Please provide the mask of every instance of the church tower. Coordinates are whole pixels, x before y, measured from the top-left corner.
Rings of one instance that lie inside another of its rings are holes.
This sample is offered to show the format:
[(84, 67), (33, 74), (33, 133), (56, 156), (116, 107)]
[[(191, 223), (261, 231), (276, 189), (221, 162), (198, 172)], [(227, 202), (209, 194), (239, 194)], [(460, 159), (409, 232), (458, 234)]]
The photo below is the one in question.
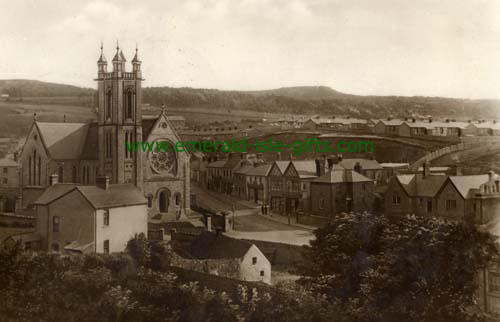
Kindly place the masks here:
[(142, 83), (141, 62), (138, 57), (137, 47), (132, 62), (132, 71), (128, 73), (125, 69), (126, 60), (117, 43), (116, 53), (112, 61), (113, 67), (111, 72), (107, 72), (107, 61), (103, 53), (103, 47), (101, 43), (101, 54), (97, 62), (98, 68), (98, 76), (96, 80), (98, 84), (98, 153), (99, 157), (98, 174), (108, 176), (111, 183), (132, 183), (142, 189), (143, 178), (142, 163), (142, 151), (129, 151), (126, 145), (142, 141), (142, 118), (140, 105), (141, 99), (141, 87)]

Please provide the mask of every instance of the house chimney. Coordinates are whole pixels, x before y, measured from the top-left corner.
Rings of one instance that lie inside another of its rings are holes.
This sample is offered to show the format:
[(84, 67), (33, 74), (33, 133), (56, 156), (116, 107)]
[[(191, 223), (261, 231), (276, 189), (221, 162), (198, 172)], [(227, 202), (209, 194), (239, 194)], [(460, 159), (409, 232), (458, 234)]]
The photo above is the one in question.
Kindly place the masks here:
[(293, 159), (293, 155), (291, 152), (289, 155), (289, 161), (293, 161), (294, 157)]
[(456, 165), (454, 167), (454, 175), (459, 176), (463, 175), (462, 174), (462, 170), (460, 166)]
[(206, 217), (206, 230), (209, 232), (213, 231), (212, 230), (212, 217), (209, 213)]
[(423, 164), (423, 176), (424, 178), (428, 176), (430, 174), (430, 170), (429, 165), (427, 161), (426, 160)]
[(343, 160), (343, 155), (341, 154), (337, 154), (337, 159), (339, 163)]
[(109, 189), (110, 180), (108, 176), (98, 176), (96, 179), (96, 186), (102, 189), (107, 190)]
[(18, 151), (15, 151), (13, 155), (15, 163), (16, 161), (17, 163), (19, 159), (19, 155)]
[(354, 164), (354, 168), (353, 170), (358, 173), (361, 174), (362, 170), (362, 166), (361, 166), (360, 162), (356, 162), (355, 166)]
[(416, 121), (416, 119), (414, 118), (412, 118), (412, 122), (415, 123)]
[(322, 164), (322, 160), (318, 159), (315, 159), (316, 172), (316, 176), (319, 177), (323, 175), (324, 174), (324, 170)]
[(54, 186), (54, 185), (58, 184), (59, 180), (59, 178), (58, 174), (53, 174), (49, 176), (49, 184), (50, 186)]
[(331, 171), (334, 165), (336, 160), (335, 159), (335, 158), (331, 156), (327, 158), (327, 160), (328, 170)]
[(432, 121), (432, 118), (429, 118), (428, 122), (431, 123), (432, 123), (433, 119)]
[(277, 152), (276, 156), (276, 160), (279, 161), (281, 160), (281, 152)]

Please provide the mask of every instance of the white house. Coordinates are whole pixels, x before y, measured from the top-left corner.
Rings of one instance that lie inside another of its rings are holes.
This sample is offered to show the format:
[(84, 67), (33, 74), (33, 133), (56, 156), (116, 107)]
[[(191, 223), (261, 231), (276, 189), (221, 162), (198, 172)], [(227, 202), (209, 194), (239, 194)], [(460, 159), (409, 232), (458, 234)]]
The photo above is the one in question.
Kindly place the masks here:
[(96, 186), (58, 183), (56, 175), (52, 175), (50, 185), (35, 202), (36, 212), (36, 233), (40, 239), (40, 246), (42, 250), (53, 251), (69, 251), (85, 253), (107, 253), (124, 251), (128, 240), (136, 234), (142, 233), (147, 234), (147, 201), (141, 191), (131, 184), (118, 184), (110, 185), (108, 177), (99, 177)]

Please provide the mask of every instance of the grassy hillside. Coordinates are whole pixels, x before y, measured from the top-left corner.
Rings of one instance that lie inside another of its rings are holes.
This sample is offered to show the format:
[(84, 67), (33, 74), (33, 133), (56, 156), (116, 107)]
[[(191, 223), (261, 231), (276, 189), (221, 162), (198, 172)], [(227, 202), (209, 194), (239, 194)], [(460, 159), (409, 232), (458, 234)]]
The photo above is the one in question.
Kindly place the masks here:
[(93, 96), (94, 90), (89, 88), (85, 88), (69, 85), (44, 82), (33, 80), (15, 79), (13, 80), (0, 80), (0, 94), (7, 94), (11, 97), (15, 98), (26, 97), (52, 97), (57, 96), (61, 97), (68, 96), (74, 97), (83, 96)]
[[(209, 111), (215, 109), (223, 109), (231, 111), (244, 111), (301, 114), (347, 115), (355, 117), (374, 118), (418, 116), (424, 116), (447, 117), (460, 119), (495, 118), (500, 117), (500, 100), (476, 100), (433, 97), (370, 96), (362, 96), (346, 94), (324, 86), (301, 86), (259, 91), (226, 91), (210, 89), (159, 87), (143, 88), (143, 103), (159, 106), (165, 104), (172, 108), (200, 108)], [(0, 93), (9, 94), (11, 102), (21, 99), (31, 104), (68, 105), (82, 106), (91, 108), (95, 106), (95, 90), (87, 88), (29, 80), (0, 80)]]
[(143, 89), (143, 102), (157, 105), (165, 104), (175, 107), (189, 107), (224, 108), (230, 110), (248, 110), (260, 112), (269, 112), (299, 114), (349, 115), (355, 117), (374, 118), (418, 116), (450, 117), (460, 119), (495, 118), (500, 117), (500, 100), (476, 100), (433, 97), (366, 96), (362, 96), (343, 94), (327, 87), (302, 87), (284, 88), (273, 90), (245, 92), (241, 91), (222, 91), (210, 89), (176, 88), (164, 87), (153, 87)]

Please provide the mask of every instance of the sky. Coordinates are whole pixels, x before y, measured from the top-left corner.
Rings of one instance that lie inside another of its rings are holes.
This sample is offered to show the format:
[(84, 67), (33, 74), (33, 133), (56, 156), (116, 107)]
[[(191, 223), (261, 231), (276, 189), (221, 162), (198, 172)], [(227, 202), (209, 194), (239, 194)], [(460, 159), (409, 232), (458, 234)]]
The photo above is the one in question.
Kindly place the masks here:
[(0, 51), (0, 79), (22, 78), (94, 87), (101, 40), (107, 60), (113, 59), (117, 40), (128, 61), (132, 59), (137, 43), (147, 86), (197, 87), (236, 90), (253, 90), (295, 86), (328, 86), (342, 92), (363, 95), (417, 95), (474, 98), (500, 98), (500, 1), (496, 0), (252, 0), (188, 0), (184, 1), (168, 0), (155, 1), (141, 0), (94, 1), (64, 0), (0, 0)]

